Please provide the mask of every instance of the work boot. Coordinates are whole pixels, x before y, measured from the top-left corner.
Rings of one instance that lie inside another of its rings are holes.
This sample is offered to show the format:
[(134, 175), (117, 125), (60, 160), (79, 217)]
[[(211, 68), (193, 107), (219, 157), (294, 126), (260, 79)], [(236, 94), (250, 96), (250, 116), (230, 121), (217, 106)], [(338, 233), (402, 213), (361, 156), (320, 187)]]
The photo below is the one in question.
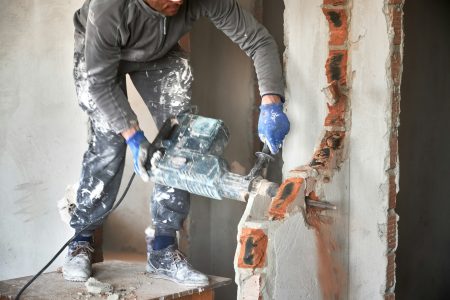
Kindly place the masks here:
[(163, 249), (157, 250), (149, 249), (147, 266), (146, 269), (153, 277), (170, 280), (179, 284), (190, 286), (204, 286), (208, 285), (209, 281), (208, 277), (195, 269), (188, 263), (185, 257), (176, 247), (176, 245), (171, 245)]
[(64, 279), (71, 281), (86, 281), (91, 275), (92, 269), (91, 264), (92, 254), (94, 250), (89, 242), (85, 241), (74, 241), (69, 244), (68, 253), (63, 264), (62, 270)]

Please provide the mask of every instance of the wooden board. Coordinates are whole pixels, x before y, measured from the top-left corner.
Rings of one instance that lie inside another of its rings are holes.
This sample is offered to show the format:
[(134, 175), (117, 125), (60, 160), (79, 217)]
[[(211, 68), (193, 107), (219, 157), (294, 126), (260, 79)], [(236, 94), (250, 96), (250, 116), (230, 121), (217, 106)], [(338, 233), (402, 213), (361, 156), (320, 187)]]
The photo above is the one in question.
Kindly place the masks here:
[[(231, 279), (214, 276), (209, 276), (210, 280), (210, 285), (202, 288), (188, 287), (165, 280), (153, 278), (149, 274), (145, 272), (145, 263), (139, 262), (108, 261), (93, 265), (93, 277), (102, 282), (112, 284), (115, 294), (120, 295), (120, 299), (156, 299), (160, 300), (171, 299), (213, 299), (209, 296), (215, 294), (211, 290), (231, 283)], [(83, 282), (71, 282), (64, 280), (61, 273), (56, 272), (42, 274), (22, 295), (21, 299), (67, 299), (88, 300), (106, 299), (108, 295), (93, 295), (88, 293)], [(3, 299), (13, 298), (31, 277), (25, 277), (0, 282), (0, 298)], [(198, 295), (202, 297), (192, 297)]]

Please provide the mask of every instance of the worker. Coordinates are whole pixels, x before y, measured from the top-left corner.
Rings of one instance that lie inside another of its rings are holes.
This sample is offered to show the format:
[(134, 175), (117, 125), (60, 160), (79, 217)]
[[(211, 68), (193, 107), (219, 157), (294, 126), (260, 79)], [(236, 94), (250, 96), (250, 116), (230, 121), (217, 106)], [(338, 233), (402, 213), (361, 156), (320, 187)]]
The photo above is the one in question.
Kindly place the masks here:
[[(86, 0), (83, 5), (75, 14), (74, 78), (79, 105), (88, 114), (90, 131), (88, 149), (84, 154), (75, 210), (71, 218), (70, 224), (77, 234), (87, 224), (96, 220), (112, 207), (117, 195), (124, 169), (126, 148), (130, 148), (134, 163), (134, 170), (145, 181), (150, 180), (145, 165), (149, 144), (127, 99), (125, 75), (128, 74), (149, 110), (159, 129), (166, 119), (190, 108), (192, 75), (188, 59), (177, 42), (192, 28), (194, 22), (202, 17), (206, 17), (253, 59), (262, 98), (258, 128), (258, 133), (261, 140), (268, 145), (272, 153), (278, 152), (289, 129), (289, 121), (283, 110), (284, 99), (283, 95), (284, 87), (277, 46), (267, 30), (260, 24), (234, 0)], [(177, 248), (176, 235), (189, 211), (190, 202), (188, 192), (156, 184), (152, 196), (151, 207), (154, 236), (148, 239), (147, 271), (159, 277), (168, 279), (184, 285), (203, 286), (208, 284), (208, 277), (192, 267)], [(63, 275), (66, 280), (85, 281), (91, 276), (92, 233), (102, 222), (95, 222), (70, 244), (63, 266)]]

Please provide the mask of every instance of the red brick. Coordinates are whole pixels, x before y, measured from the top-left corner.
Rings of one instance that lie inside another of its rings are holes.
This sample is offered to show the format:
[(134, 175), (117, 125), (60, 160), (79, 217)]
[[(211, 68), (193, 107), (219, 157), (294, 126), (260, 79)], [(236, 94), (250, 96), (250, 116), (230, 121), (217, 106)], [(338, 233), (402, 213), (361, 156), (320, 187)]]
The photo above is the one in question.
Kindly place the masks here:
[(396, 50), (391, 55), (391, 74), (394, 85), (398, 87), (400, 85), (402, 72), (402, 57), (400, 51)]
[(388, 293), (386, 294), (385, 295), (385, 300), (395, 300), (395, 293)]
[(347, 98), (345, 95), (341, 95), (340, 99), (333, 105), (327, 105), (328, 107), (329, 112), (325, 119), (325, 121), (324, 125), (327, 126), (334, 126), (343, 127), (345, 124), (345, 115), (347, 104)]
[(345, 5), (347, 1), (348, 0), (324, 0), (323, 4), (326, 5), (335, 5), (333, 6), (340, 5)]
[(343, 86), (346, 86), (347, 82), (347, 68), (348, 50), (330, 50), (328, 58), (326, 64), (326, 71), (328, 82), (329, 84), (336, 80)]
[(397, 133), (392, 133), (390, 137), (390, 169), (392, 170), (396, 168), (397, 167), (398, 153), (398, 138)]
[[(331, 163), (334, 156), (334, 151), (340, 148), (343, 140), (345, 136), (345, 132), (337, 131), (327, 131), (322, 139), (319, 147), (314, 154), (312, 161), (310, 162), (310, 166), (316, 168), (322, 169), (327, 168), (331, 165), (334, 165)], [(324, 181), (326, 180), (324, 177)]]
[(400, 96), (401, 98), (400, 89), (395, 87), (392, 93), (392, 105), (391, 120), (393, 129), (396, 129), (399, 125), (399, 117), (401, 109), (400, 104)]
[(276, 195), (273, 199), (270, 206), (269, 211), (269, 215), (273, 219), (283, 219), (286, 213), (289, 206), (296, 198), (301, 189), (304, 182), (304, 178), (289, 178), (283, 182), (278, 191)]
[(388, 262), (387, 266), (386, 285), (387, 289), (394, 287), (395, 283), (396, 273), (396, 267), (395, 260), (396, 256), (395, 253), (389, 253), (387, 256)]
[(397, 193), (396, 186), (395, 175), (390, 175), (389, 180), (389, 193), (388, 197), (389, 203), (389, 209), (395, 209), (396, 207)]
[(348, 34), (348, 20), (346, 10), (337, 8), (331, 9), (327, 8), (323, 8), (323, 11), (328, 21), (329, 25), (329, 34), (330, 36), (329, 41), (329, 45), (335, 45), (333, 46), (343, 45), (347, 42)]
[(388, 216), (387, 233), (388, 252), (393, 250), (396, 249), (397, 243), (397, 216), (395, 212), (391, 211)]
[(394, 31), (393, 44), (396, 45), (400, 45), (402, 41), (402, 31), (403, 11), (401, 7), (402, 6), (390, 6), (391, 13), (392, 19), (391, 21), (391, 25)]
[(241, 233), (240, 240), (240, 254), (238, 260), (238, 268), (261, 268), (265, 265), (267, 245), (268, 243), (268, 238), (264, 231), (260, 229), (243, 228)]

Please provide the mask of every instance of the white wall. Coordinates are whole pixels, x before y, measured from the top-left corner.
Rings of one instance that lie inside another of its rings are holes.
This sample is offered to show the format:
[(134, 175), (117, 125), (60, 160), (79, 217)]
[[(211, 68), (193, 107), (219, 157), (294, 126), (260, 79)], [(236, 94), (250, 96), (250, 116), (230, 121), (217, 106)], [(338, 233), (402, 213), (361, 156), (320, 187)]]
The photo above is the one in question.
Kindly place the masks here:
[[(346, 138), (349, 143), (349, 156), (324, 190), (327, 200), (337, 205), (338, 211), (332, 214), (335, 220), (333, 227), (337, 241), (337, 251), (345, 273), (349, 278), (348, 290), (342, 290), (344, 299), (380, 299), (384, 296), (387, 260), (386, 256), (387, 188), (386, 160), (389, 156), (390, 96), (390, 89), (387, 78), (386, 63), (389, 56), (389, 44), (386, 20), (383, 11), (384, 0), (375, 1), (353, 1), (351, 11), (349, 37), (350, 42), (349, 67), (349, 74), (353, 81), (350, 87), (351, 118), (348, 123), (351, 127), (350, 133)], [(325, 95), (320, 91), (327, 86), (326, 80), (325, 65), (328, 53), (328, 25), (321, 8), (322, 0), (285, 0), (285, 24), (287, 95), (288, 100), (287, 111), (291, 121), (291, 131), (284, 145), (284, 174), (298, 166), (308, 164), (312, 156), (314, 147), (321, 135), (324, 118), (327, 112)], [(274, 285), (275, 295), (284, 295), (283, 287), (289, 285), (295, 288), (294, 280), (302, 282), (302, 287), (297, 291), (303, 295), (314, 295), (320, 287), (310, 278), (316, 276), (314, 270), (310, 272), (303, 272), (297, 268), (287, 268), (279, 271)], [(300, 252), (304, 254), (299, 260), (296, 256), (276, 256), (274, 264), (281, 266), (283, 259), (300, 266), (314, 264), (316, 255), (307, 245), (317, 242), (310, 236), (309, 240), (303, 240), (296, 253)], [(308, 236), (305, 232), (311, 230), (303, 226), (297, 226), (298, 233), (289, 237), (290, 239)], [(293, 242), (280, 239), (275, 247), (283, 248), (283, 243), (297, 245)]]
[[(35, 1), (27, 0), (0, 0), (0, 125), (2, 129), (0, 133), (0, 235), (0, 280), (33, 274), (39, 270), (71, 235), (73, 231), (61, 221), (57, 209), (56, 202), (63, 197), (67, 185), (77, 182), (80, 174), (82, 154), (86, 148), (86, 117), (78, 107), (72, 77), (73, 30), (72, 17), (83, 1), (79, 0), (60, 1), (56, 0)], [(122, 207), (110, 219), (105, 231), (105, 244), (108, 249), (145, 251), (143, 231), (150, 219), (147, 207), (151, 185), (142, 183), (137, 179)], [(154, 136), (155, 130), (150, 118), (142, 122), (149, 138)], [(130, 91), (131, 101), (136, 110), (147, 111), (139, 108), (139, 98), (131, 86)], [(123, 178), (128, 180), (132, 170), (127, 166)], [(49, 270), (54, 270), (61, 262), (62, 255)]]
[(0, 229), (2, 237), (0, 244), (0, 278), (3, 279), (31, 274), (35, 272), (49, 260), (51, 256), (70, 235), (70, 231), (60, 220), (55, 202), (63, 196), (66, 185), (75, 182), (80, 170), (80, 164), (86, 133), (83, 113), (77, 108), (71, 73), (73, 40), (72, 14), (79, 5), (80, 1), (55, 1), (1, 0), (0, 21), (0, 35), (2, 39), (0, 46), (0, 107), (1, 117), (0, 168), (1, 194)]

